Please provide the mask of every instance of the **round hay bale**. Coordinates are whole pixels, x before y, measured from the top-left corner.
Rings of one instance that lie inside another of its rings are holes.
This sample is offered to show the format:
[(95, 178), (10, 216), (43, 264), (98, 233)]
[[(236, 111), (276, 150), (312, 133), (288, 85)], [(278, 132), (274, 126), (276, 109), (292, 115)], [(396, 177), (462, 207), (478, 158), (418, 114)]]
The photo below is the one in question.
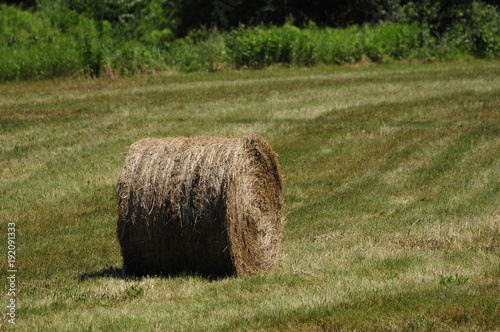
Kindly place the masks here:
[(247, 275), (271, 269), (277, 262), (283, 223), (283, 183), (276, 154), (263, 138), (257, 135), (238, 138), (202, 137), (182, 137), (155, 139), (149, 138), (143, 139), (131, 145), (124, 166), (117, 190), (119, 203), (118, 236), (123, 258), (125, 274), (142, 275), (173, 274), (184, 272), (211, 275)]

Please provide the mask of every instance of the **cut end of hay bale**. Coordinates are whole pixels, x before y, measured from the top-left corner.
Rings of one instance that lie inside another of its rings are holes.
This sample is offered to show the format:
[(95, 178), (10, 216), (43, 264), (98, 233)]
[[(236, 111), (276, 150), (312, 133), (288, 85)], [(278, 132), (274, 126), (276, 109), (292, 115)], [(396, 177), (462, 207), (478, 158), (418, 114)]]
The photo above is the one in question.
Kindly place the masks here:
[(147, 138), (134, 143), (129, 150), (118, 186), (117, 192), (119, 204), (118, 236), (122, 251), (125, 272), (133, 275), (174, 274), (183, 272), (216, 275), (240, 275), (253, 274), (270, 269), (277, 264), (283, 224), (283, 184), (276, 154), (263, 138), (257, 135), (238, 138), (200, 137), (179, 137), (156, 139)]

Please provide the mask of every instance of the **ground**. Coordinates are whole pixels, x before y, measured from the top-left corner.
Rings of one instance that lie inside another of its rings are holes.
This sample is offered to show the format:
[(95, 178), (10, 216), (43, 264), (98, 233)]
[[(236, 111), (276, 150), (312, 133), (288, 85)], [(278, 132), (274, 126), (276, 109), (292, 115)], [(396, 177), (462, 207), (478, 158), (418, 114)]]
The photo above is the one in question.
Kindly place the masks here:
[[(0, 187), (2, 202), (0, 217), (1, 279), (7, 289), (9, 264), (7, 257), (9, 223), (15, 223), (16, 296), (1, 295), (3, 313), (12, 297), (16, 299), (16, 329), (23, 331), (131, 330), (212, 331), (397, 330), (488, 331), (499, 330), (500, 266), (499, 253), (500, 203), (500, 61), (471, 61), (443, 63), (379, 65), (367, 67), (326, 67), (185, 74), (157, 74), (118, 79), (71, 79), (5, 83), (0, 86)], [(168, 278), (121, 279), (121, 257), (116, 235), (117, 205), (115, 190), (129, 145), (142, 138), (187, 135), (241, 136), (254, 133), (263, 136), (278, 154), (285, 185), (286, 223), (282, 242), (279, 267), (268, 273), (253, 276), (216, 279), (185, 275)], [(6, 317), (1, 324), (5, 330), (13, 327)]]

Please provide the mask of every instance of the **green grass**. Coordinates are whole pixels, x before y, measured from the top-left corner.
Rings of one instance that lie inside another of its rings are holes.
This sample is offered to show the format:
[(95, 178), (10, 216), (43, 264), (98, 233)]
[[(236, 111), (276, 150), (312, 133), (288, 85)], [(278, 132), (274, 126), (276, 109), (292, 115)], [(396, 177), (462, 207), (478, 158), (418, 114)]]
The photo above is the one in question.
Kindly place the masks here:
[[(341, 330), (491, 331), (499, 329), (500, 267), (499, 253), (500, 203), (500, 64), (497, 60), (427, 64), (370, 66), (365, 68), (333, 67), (172, 75), (159, 74), (120, 79), (71, 79), (0, 84), (0, 282), (7, 287), (6, 232), (8, 221), (17, 223), (18, 304), (16, 326), (19, 331), (149, 331), (160, 330), (183, 331), (304, 331)], [(261, 134), (278, 153), (284, 179), (287, 219), (278, 269), (262, 275), (211, 280), (196, 276), (124, 280), (115, 276), (122, 263), (116, 233), (117, 205), (114, 193), (128, 146), (140, 138), (185, 135), (241, 136), (252, 133)], [(4, 313), (8, 298), (3, 290), (0, 300)], [(0, 329), (12, 327), (3, 321)]]

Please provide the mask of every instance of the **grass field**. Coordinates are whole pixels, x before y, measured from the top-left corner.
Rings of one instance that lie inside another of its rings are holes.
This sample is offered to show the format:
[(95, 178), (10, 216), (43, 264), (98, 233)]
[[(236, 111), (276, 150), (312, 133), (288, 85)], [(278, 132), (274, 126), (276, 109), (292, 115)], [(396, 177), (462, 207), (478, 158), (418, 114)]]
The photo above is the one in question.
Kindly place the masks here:
[[(0, 85), (0, 257), (1, 312), (7, 312), (7, 223), (16, 225), (16, 331), (318, 331), (341, 330), (500, 331), (500, 61), (475, 61), (445, 63), (296, 69), (277, 69), (207, 74), (159, 74), (120, 79), (74, 79), (32, 82), (14, 82)], [(287, 219), (278, 269), (263, 275), (212, 280), (194, 275), (126, 280), (119, 277), (121, 258), (116, 235), (117, 203), (114, 194), (128, 146), (140, 138), (185, 135), (241, 136), (252, 133), (261, 134), (278, 153), (284, 179)], [(0, 328), (12, 328), (5, 315)]]

